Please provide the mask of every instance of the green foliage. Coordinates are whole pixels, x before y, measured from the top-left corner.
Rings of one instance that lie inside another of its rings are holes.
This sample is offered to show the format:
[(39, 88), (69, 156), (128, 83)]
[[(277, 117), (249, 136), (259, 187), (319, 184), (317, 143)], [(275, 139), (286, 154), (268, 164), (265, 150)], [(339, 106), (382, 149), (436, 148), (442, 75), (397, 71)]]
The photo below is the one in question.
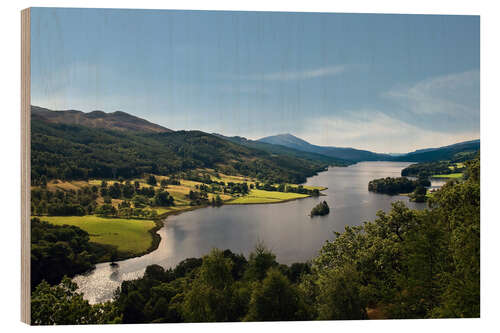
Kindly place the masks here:
[(32, 124), (31, 149), (32, 185), (42, 184), (44, 179), (85, 180), (90, 178), (103, 179), (116, 179), (120, 176), (124, 179), (138, 178), (145, 174), (171, 175), (180, 172), (204, 168), (217, 168), (227, 174), (240, 174), (270, 182), (279, 183), (283, 182), (294, 183), (304, 182), (309, 177), (325, 169), (328, 163), (285, 154), (277, 154), (245, 146), (199, 131), (182, 131), (163, 133), (144, 133), (91, 128), (77, 125), (55, 124), (33, 119)]
[(311, 217), (316, 216), (323, 216), (329, 214), (330, 210), (330, 209), (326, 201), (322, 201), (311, 210), (310, 215)]
[(368, 190), (373, 192), (382, 193), (386, 194), (393, 195), (401, 193), (408, 193), (412, 192), (419, 186), (430, 186), (430, 182), (424, 178), (420, 178), (416, 180), (411, 180), (405, 177), (387, 177), (370, 181), (368, 185)]
[(209, 203), (207, 191), (194, 191), (190, 190), (189, 194), (186, 196), (188, 197), (190, 201), (190, 205), (193, 206), (206, 205)]
[(432, 162), (420, 163), (413, 164), (405, 168), (401, 172), (401, 176), (415, 176), (413, 177), (421, 176), (428, 177), (435, 174), (447, 174), (452, 173), (452, 169), (450, 169), (451, 163), (448, 161), (440, 161), (436, 162)]
[(47, 215), (70, 216), (75, 215), (79, 216), (88, 214), (92, 214), (95, 210), (97, 205), (96, 200), (98, 196), (96, 192), (92, 191), (92, 188), (87, 186), (77, 191), (72, 190), (64, 191), (58, 190), (54, 191), (50, 191), (45, 188), (33, 189), (31, 191), (32, 215)]
[(277, 267), (276, 256), (270, 251), (266, 247), (261, 241), (256, 246), (254, 251), (250, 254), (249, 258), (248, 267), (245, 273), (245, 279), (252, 281), (258, 280), (259, 281), (263, 280), (268, 270), (273, 267)]
[(198, 322), (233, 321), (237, 319), (233, 311), (233, 304), (234, 290), (232, 285), (233, 279), (231, 272), (232, 266), (232, 261), (224, 256), (222, 251), (214, 249), (209, 255), (203, 258), (203, 263), (196, 278), (193, 282), (190, 289), (186, 294), (182, 305), (183, 317), (189, 322)]
[(410, 200), (417, 202), (424, 202), (427, 200), (426, 193), (427, 195), (427, 190), (424, 186), (420, 185), (418, 185), (410, 196)]
[(216, 198), (212, 198), (212, 206), (217, 206), (217, 207), (222, 205), (223, 204), (223, 200), (221, 198), (219, 194), (218, 194), (214, 197)]
[(467, 159), (473, 158), (480, 148), (480, 140), (472, 140), (434, 149), (423, 151), (418, 151), (393, 158), (394, 161), (417, 162), (451, 161), (462, 162)]
[(157, 181), (154, 175), (150, 175), (147, 179), (147, 183), (152, 186), (156, 186), (157, 185)]
[(163, 206), (165, 207), (174, 205), (174, 199), (168, 192), (163, 190), (159, 190), (155, 195), (153, 199), (154, 205), (157, 206)]
[[(358, 280), (359, 299), (370, 307), (383, 307), (386, 317), (393, 318), (469, 317), (479, 317), (480, 265), (480, 218), (479, 158), (468, 164), (470, 178), (462, 183), (450, 182), (437, 191), (429, 203), (432, 210), (412, 211), (402, 203), (395, 203), (390, 213), (379, 212), (376, 220), (357, 227), (349, 227), (332, 242), (327, 242), (314, 262), (312, 283), (307, 284), (306, 288), (310, 295), (318, 295), (319, 282), (332, 271), (355, 269), (355, 273), (349, 273)], [(319, 308), (319, 315), (324, 312)]]
[[(93, 215), (88, 216), (77, 216), (67, 217), (51, 216), (42, 218), (53, 225), (62, 226), (69, 225), (77, 227), (85, 231), (90, 236), (90, 245), (109, 247), (118, 251), (117, 256), (122, 259), (144, 254), (153, 246), (154, 241), (152, 235), (154, 230), (158, 229), (158, 224), (151, 220), (143, 219), (131, 219), (117, 218), (101, 217)], [(99, 262), (110, 260), (109, 255), (100, 258)], [(104, 251), (109, 254), (110, 251)]]
[(110, 302), (94, 305), (90, 305), (82, 296), (76, 292), (77, 286), (69, 278), (65, 277), (60, 284), (53, 286), (44, 281), (37, 286), (32, 294), (31, 305), (31, 316), (32, 324), (37, 325), (55, 325), (100, 324), (121, 323), (121, 317), (114, 303)]
[(68, 225), (58, 226), (43, 222), (36, 218), (31, 218), (31, 284), (33, 288), (43, 280), (47, 281), (51, 284), (59, 283), (64, 275), (72, 276), (79, 273), (82, 273), (92, 268), (99, 258), (111, 250), (110, 248), (90, 243), (88, 233), (77, 227)]
[(294, 287), (286, 277), (276, 268), (270, 268), (267, 273), (266, 276), (261, 283), (257, 283), (253, 291), (249, 305), (249, 311), (245, 318), (246, 321), (276, 321), (299, 320), (307, 320), (307, 312), (296, 287)]
[[(33, 296), (35, 300), (33, 309), (41, 323), (106, 322), (122, 319), (123, 323), (163, 322), (302, 320), (310, 319), (331, 320), (367, 319), (370, 309), (377, 309), (385, 318), (419, 318), (480, 317), (480, 162), (477, 158), (467, 164), (467, 179), (461, 182), (448, 182), (428, 200), (430, 209), (419, 211), (410, 209), (402, 202), (395, 202), (389, 212), (378, 211), (376, 220), (355, 227), (346, 226), (344, 232), (338, 233), (333, 241), (327, 241), (311, 264), (278, 265), (274, 254), (260, 243), (250, 255), (248, 262), (243, 256), (215, 249), (205, 257), (185, 259), (173, 269), (164, 270), (161, 266), (148, 266), (143, 278), (123, 282), (114, 302), (107, 305), (98, 313), (105, 317), (94, 316), (91, 309), (68, 287), (57, 290), (43, 282)], [(52, 314), (49, 307), (51, 303), (63, 305)]]
[(327, 270), (324, 274), (320, 274), (317, 282), (318, 288), (317, 305), (318, 319), (323, 320), (358, 320), (367, 318), (366, 311), (366, 305), (360, 291), (361, 287), (358, 272), (350, 266), (346, 265), (338, 269), (333, 269)]
[(476, 151), (465, 151), (456, 154), (449, 158), (445, 160), (436, 161), (432, 162), (424, 162), (420, 163), (412, 164), (405, 168), (401, 172), (401, 176), (428, 177), (435, 175), (439, 175), (444, 176), (452, 174), (460, 173), (466, 169), (463, 164), (468, 161), (473, 160), (479, 153)]

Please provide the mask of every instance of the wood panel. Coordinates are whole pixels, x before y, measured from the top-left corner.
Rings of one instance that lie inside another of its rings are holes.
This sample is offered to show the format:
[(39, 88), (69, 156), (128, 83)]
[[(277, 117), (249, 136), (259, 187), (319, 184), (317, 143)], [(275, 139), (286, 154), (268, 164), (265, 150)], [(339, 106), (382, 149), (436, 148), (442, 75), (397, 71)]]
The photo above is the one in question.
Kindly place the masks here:
[(30, 8), (21, 11), (21, 188), (21, 288), (21, 321), (27, 324), (30, 324), (30, 260), (30, 179), (30, 135), (31, 131), (30, 126), (30, 55)]

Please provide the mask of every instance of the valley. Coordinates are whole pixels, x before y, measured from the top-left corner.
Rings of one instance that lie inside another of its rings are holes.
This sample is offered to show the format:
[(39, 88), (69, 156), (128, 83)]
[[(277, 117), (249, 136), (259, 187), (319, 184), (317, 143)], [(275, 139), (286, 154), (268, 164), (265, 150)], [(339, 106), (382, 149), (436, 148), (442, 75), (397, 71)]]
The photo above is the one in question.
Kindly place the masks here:
[[(387, 214), (398, 221), (401, 212), (417, 221), (419, 216), (429, 216), (425, 199), (444, 200), (439, 189), (446, 179), (456, 179), (458, 186), (475, 186), (478, 176), (469, 174), (469, 169), (478, 170), (479, 142), (465, 143), (394, 156), (349, 148), (315, 146), (291, 135), (283, 135), (257, 140), (193, 131), (174, 131), (121, 112), (107, 114), (99, 111), (87, 114), (76, 111), (35, 110), (32, 119), (32, 166), (31, 199), (32, 227), (32, 286), (34, 298), (41, 297), (50, 290), (72, 282), (63, 276), (70, 276), (75, 284), (71, 293), (80, 293), (88, 308), (117, 307), (123, 312), (122, 322), (136, 322), (127, 316), (128, 286), (139, 285), (145, 300), (149, 298), (150, 279), (161, 278), (163, 287), (176, 282), (175, 295), (190, 295), (178, 283), (197, 277), (206, 258), (228, 259), (235, 264), (234, 281), (248, 287), (255, 259), (265, 257), (271, 260), (266, 269), (298, 287), (303, 274), (312, 274), (311, 266), (321, 267), (322, 261), (334, 258), (329, 252), (334, 244), (342, 244), (349, 235), (367, 226), (368, 237), (379, 237), (374, 224), (386, 229)], [(360, 319), (372, 311), (367, 305), (360, 309)], [(372, 303), (380, 313), (379, 296), (374, 295)], [(149, 314), (137, 322), (152, 320), (155, 314)], [(160, 320), (175, 321), (178, 314)], [(340, 265), (350, 279), (349, 267)], [(404, 177), (419, 177), (419, 184)], [(120, 288), (118, 300), (114, 298), (116, 288)], [(455, 183), (451, 183), (446, 189), (451, 192)], [(397, 243), (398, 237), (384, 240)], [(172, 306), (179, 304), (172, 298)], [(142, 308), (133, 311), (142, 314)]]

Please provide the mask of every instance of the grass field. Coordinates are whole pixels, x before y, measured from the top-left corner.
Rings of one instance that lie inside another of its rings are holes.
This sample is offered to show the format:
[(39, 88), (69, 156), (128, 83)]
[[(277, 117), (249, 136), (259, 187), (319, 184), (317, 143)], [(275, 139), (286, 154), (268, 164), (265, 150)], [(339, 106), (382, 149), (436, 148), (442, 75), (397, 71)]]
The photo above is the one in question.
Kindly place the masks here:
[[(118, 245), (120, 251), (142, 251), (149, 245), (124, 245), (119, 242), (123, 233), (127, 237), (141, 237), (136, 233), (135, 235), (128, 227), (121, 230), (107, 230), (114, 227), (123, 221), (136, 221), (145, 222), (139, 220), (111, 219), (101, 218), (94, 216), (86, 217), (72, 217), (68, 218), (54, 217), (46, 218), (57, 224), (63, 219), (69, 224), (77, 225), (92, 234), (92, 241), (107, 244)], [(225, 204), (254, 204), (275, 203), (307, 197), (308, 195), (295, 193), (259, 190), (253, 189), (248, 195), (242, 196), (238, 194), (226, 194), (221, 191), (217, 193), (208, 193), (209, 202), (218, 195)], [(166, 189), (174, 199), (175, 207), (155, 207), (147, 206), (146, 210), (155, 210), (158, 215), (170, 214), (193, 209), (188, 195), (190, 191), (198, 191), (201, 182), (184, 179), (180, 179), (180, 185), (168, 185)], [(87, 186), (96, 186), (100, 188), (102, 180), (98, 179), (92, 179), (88, 181), (52, 181), (47, 184), (47, 188), (52, 191), (60, 190), (65, 191), (73, 190), (77, 191)], [(250, 186), (255, 185), (258, 180), (248, 177), (222, 174), (210, 169), (200, 169), (199, 171), (209, 175), (213, 180), (218, 181), (241, 183), (245, 182)], [(138, 182), (141, 188), (151, 186), (143, 179), (130, 179), (131, 183)], [(304, 189), (324, 191), (327, 187), (303, 185)], [(156, 175), (157, 185), (153, 187), (156, 191), (160, 189), (160, 181), (169, 177)], [(112, 199), (111, 204), (117, 209), (124, 198), (120, 199)], [(96, 199), (98, 205), (104, 205), (104, 198), (100, 196)], [(112, 186), (118, 180), (107, 180), (108, 186)], [(298, 187), (298, 184), (285, 184), (291, 187)], [(145, 232), (153, 227), (145, 227)], [(118, 222), (110, 225), (111, 221)], [(139, 233), (144, 231), (134, 230)], [(129, 226), (141, 226), (133, 224)], [(102, 224), (106, 225), (105, 229)]]
[(432, 178), (443, 178), (456, 179), (461, 178), (463, 177), (463, 173), (452, 173), (450, 174), (443, 174), (433, 175)]
[[(303, 188), (306, 189), (311, 190), (318, 189), (320, 191), (326, 190), (327, 188), (328, 187), (319, 186), (315, 186), (303, 185)], [(292, 184), (287, 184), (287, 186), (295, 187), (295, 188), (299, 186), (300, 185)]]
[(141, 254), (148, 250), (152, 243), (152, 236), (148, 231), (155, 227), (155, 223), (150, 220), (122, 219), (116, 218), (104, 218), (91, 215), (86, 216), (54, 216), (40, 217), (41, 221), (46, 221), (53, 224), (60, 225), (64, 224), (76, 226), (88, 232), (90, 236), (90, 241), (97, 243), (117, 246), (118, 251), (135, 254)]
[(268, 203), (272, 203), (308, 197), (308, 195), (304, 194), (290, 193), (286, 193), (273, 191), (255, 190), (255, 189), (250, 191), (248, 195), (237, 198), (228, 202), (228, 204), (245, 204)]
[(459, 163), (455, 163), (454, 165), (449, 166), (449, 169), (452, 170), (463, 168), (465, 167), (465, 163), (461, 162), (457, 162)]

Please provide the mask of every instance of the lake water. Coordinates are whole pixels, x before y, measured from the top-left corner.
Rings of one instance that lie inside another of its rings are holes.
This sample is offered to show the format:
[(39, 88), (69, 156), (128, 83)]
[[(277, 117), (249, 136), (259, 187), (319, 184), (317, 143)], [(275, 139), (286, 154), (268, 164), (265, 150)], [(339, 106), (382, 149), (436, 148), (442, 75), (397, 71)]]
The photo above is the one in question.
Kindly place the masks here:
[[(92, 272), (74, 278), (85, 298), (92, 303), (105, 301), (112, 298), (114, 290), (119, 287), (122, 281), (141, 277), (147, 265), (158, 264), (166, 268), (174, 266), (184, 259), (191, 257), (199, 257), (207, 253), (214, 247), (248, 255), (260, 240), (275, 253), (279, 262), (287, 264), (306, 261), (314, 257), (326, 240), (332, 240), (334, 236), (333, 231), (343, 231), (346, 225), (359, 225), (365, 221), (374, 219), (378, 210), (390, 210), (392, 201), (402, 200), (411, 208), (423, 209), (427, 204), (409, 202), (408, 197), (377, 194), (368, 191), (368, 183), (371, 179), (386, 177), (399, 177), (402, 169), (411, 163), (399, 162), (363, 162), (347, 167), (332, 168), (308, 179), (307, 184), (328, 187), (319, 198), (308, 198), (276, 204), (241, 205), (225, 205), (221, 207), (208, 207), (168, 217), (164, 227), (158, 231), (161, 237), (161, 241), (157, 250), (144, 256), (119, 262), (118, 266), (112, 267), (107, 263), (98, 264)], [(308, 216), (311, 210), (320, 200), (326, 200), (330, 208), (330, 215), (312, 218)], [(439, 187), (442, 183), (433, 182), (432, 187)]]

